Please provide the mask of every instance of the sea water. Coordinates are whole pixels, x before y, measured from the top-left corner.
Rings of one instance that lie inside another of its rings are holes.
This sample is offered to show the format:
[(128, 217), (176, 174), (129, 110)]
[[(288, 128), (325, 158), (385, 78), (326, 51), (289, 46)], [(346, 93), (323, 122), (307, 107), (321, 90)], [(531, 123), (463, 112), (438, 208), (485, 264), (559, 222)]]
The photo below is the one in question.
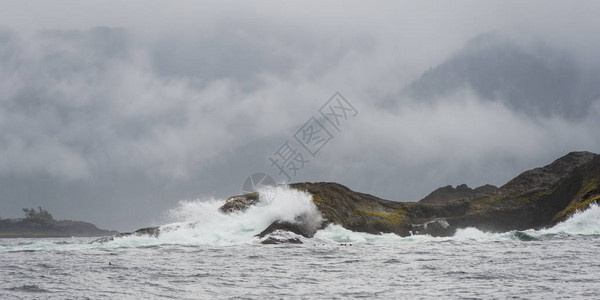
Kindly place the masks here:
[[(277, 219), (292, 221), (301, 214), (306, 222), (317, 224), (322, 220), (308, 194), (279, 186), (272, 197), (261, 197), (260, 203), (244, 212), (226, 215), (217, 211), (225, 200), (195, 201), (183, 202), (167, 214), (175, 221), (161, 227), (162, 234), (157, 238), (135, 236), (119, 238), (107, 243), (90, 243), (95, 238), (29, 239), (0, 239), (0, 299), (170, 299), (255, 298), (395, 298), (418, 299), (445, 298), (530, 298), (537, 299), (560, 298), (579, 298), (600, 299), (600, 207), (595, 206), (552, 228), (518, 232), (488, 233), (472, 228), (461, 229), (452, 237), (439, 238), (427, 236), (400, 237), (393, 234), (374, 235), (349, 231), (338, 225), (331, 225), (317, 232), (314, 238), (299, 237), (305, 244), (262, 245), (255, 235)], [(288, 233), (279, 233), (288, 237), (298, 237)]]

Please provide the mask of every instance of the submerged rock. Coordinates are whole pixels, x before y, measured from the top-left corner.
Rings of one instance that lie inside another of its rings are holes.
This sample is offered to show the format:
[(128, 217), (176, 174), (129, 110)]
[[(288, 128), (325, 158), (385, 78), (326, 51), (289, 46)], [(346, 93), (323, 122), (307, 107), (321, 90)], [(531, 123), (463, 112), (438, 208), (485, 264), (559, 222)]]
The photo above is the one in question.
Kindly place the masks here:
[(264, 230), (255, 236), (262, 238), (275, 231), (280, 230), (291, 232), (295, 234), (310, 238), (313, 237), (317, 230), (322, 228), (322, 226), (312, 228), (308, 226), (304, 223), (299, 220), (297, 222), (277, 221), (274, 222)]
[(104, 243), (112, 241), (116, 238), (131, 236), (139, 236), (158, 237), (160, 233), (160, 228), (158, 227), (148, 227), (146, 228), (142, 228), (137, 230), (133, 232), (118, 233), (118, 234), (112, 236), (108, 236), (97, 239), (91, 242), (92, 244), (95, 243)]
[(274, 237), (269, 237), (261, 241), (261, 244), (303, 244), (301, 240), (297, 238), (281, 239)]
[(276, 229), (271, 227), (262, 232), (255, 236), (261, 238), (261, 244), (303, 244), (301, 238), (301, 234), (293, 231), (295, 227), (286, 227), (284, 222), (278, 223), (283, 225)]

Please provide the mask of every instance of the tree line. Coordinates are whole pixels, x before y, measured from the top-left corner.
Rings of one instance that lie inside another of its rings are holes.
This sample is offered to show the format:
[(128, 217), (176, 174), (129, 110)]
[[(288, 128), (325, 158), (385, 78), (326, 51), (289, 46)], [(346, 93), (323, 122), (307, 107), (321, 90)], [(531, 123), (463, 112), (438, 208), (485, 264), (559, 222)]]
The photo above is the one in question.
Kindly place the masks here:
[(52, 215), (46, 210), (39, 206), (37, 210), (33, 208), (24, 208), (22, 209), (25, 214), (26, 218), (36, 218), (41, 219), (54, 220)]

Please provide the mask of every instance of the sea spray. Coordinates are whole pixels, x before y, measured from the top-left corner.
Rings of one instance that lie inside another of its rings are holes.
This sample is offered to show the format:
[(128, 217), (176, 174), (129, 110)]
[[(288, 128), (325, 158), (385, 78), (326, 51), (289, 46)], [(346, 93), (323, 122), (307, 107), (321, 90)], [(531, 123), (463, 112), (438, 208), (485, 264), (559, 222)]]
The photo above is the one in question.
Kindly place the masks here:
[(408, 238), (404, 238), (392, 233), (387, 233), (378, 235), (361, 232), (357, 232), (349, 230), (337, 224), (330, 224), (324, 229), (317, 231), (314, 237), (315, 242), (342, 243), (365, 244), (392, 243), (406, 241), (412, 240)]
[[(225, 214), (219, 213), (218, 208), (223, 204), (224, 200), (182, 202), (178, 207), (170, 211), (171, 217), (182, 221), (160, 227), (164, 234), (160, 236), (161, 243), (181, 243), (219, 245), (229, 245), (256, 242), (255, 235), (277, 220), (292, 222), (297, 222), (300, 218), (304, 224), (316, 228), (321, 225), (322, 219), (309, 194), (285, 186), (275, 187), (277, 197), (263, 197), (264, 191), (259, 191), (260, 197), (259, 203), (244, 212)], [(594, 204), (587, 210), (576, 214), (571, 218), (551, 228), (538, 230), (515, 231), (500, 233), (483, 232), (475, 228), (459, 228), (453, 237), (433, 237), (426, 235), (416, 235), (408, 237), (401, 237), (392, 233), (378, 235), (352, 231), (335, 224), (331, 224), (327, 227), (316, 232), (315, 237), (316, 241), (336, 243), (366, 243), (370, 244), (404, 242), (427, 242), (444, 241), (477, 242), (510, 240), (525, 241), (534, 241), (540, 239), (544, 239), (556, 234), (579, 235), (591, 235), (600, 234), (600, 206)], [(273, 190), (268, 192), (273, 195)]]
[[(171, 218), (182, 221), (162, 226), (163, 233), (158, 238), (146, 236), (132, 236), (117, 238), (110, 242), (89, 244), (89, 240), (84, 238), (60, 239), (60, 242), (44, 239), (23, 240), (19, 239), (5, 239), (6, 243), (0, 246), (0, 252), (67, 250), (79, 250), (99, 248), (132, 247), (143, 247), (166, 244), (181, 245), (206, 245), (210, 246), (250, 244), (260, 242), (254, 235), (279, 218), (291, 220), (302, 214), (315, 215), (317, 220), (321, 220), (316, 208), (306, 193), (288, 193), (288, 189), (279, 195), (288, 195), (273, 201), (261, 202), (262, 207), (248, 209), (245, 213), (222, 214), (218, 210), (225, 200), (193, 201), (183, 202), (169, 212)], [(556, 243), (565, 238), (587, 238), (593, 236), (600, 236), (600, 206), (592, 205), (589, 209), (575, 214), (569, 219), (551, 228), (536, 230), (515, 231), (500, 233), (483, 232), (475, 228), (460, 228), (453, 237), (434, 237), (427, 235), (417, 235), (403, 237), (390, 233), (378, 235), (352, 231), (334, 223), (325, 228), (317, 231), (313, 239), (302, 239), (306, 244), (319, 243), (337, 244), (341, 243), (362, 244), (388, 244), (457, 242), (461, 244), (474, 244), (492, 242), (527, 242)], [(293, 234), (282, 234), (281, 239), (292, 238)], [(269, 212), (261, 212), (262, 208)], [(299, 202), (290, 201), (295, 199)]]
[(514, 231), (499, 233), (484, 232), (474, 228), (466, 228), (458, 229), (453, 238), (455, 240), (470, 241), (495, 241), (508, 240), (535, 241), (543, 239), (550, 239), (557, 235), (583, 236), (590, 235), (600, 235), (600, 206), (593, 204), (586, 210), (575, 213), (572, 217), (552, 227), (538, 230), (532, 229), (521, 231)]
[(339, 225), (332, 224), (316, 233), (314, 238), (324, 242), (347, 243), (366, 243), (370, 244), (404, 242), (425, 242), (446, 241), (469, 242), (506, 241), (514, 240), (527, 242), (545, 239), (551, 239), (558, 234), (575, 236), (582, 235), (600, 235), (600, 206), (593, 204), (589, 209), (575, 214), (569, 219), (550, 228), (537, 230), (532, 229), (523, 231), (513, 231), (500, 233), (486, 232), (470, 227), (458, 229), (452, 237), (434, 237), (427, 235), (415, 235), (408, 237), (401, 237), (392, 233), (377, 235), (351, 231)]
[[(15, 240), (0, 247), (0, 252), (10, 251), (77, 250), (94, 248), (141, 247), (165, 244), (222, 246), (250, 244), (259, 242), (255, 235), (263, 230), (276, 220), (295, 222), (299, 219), (303, 219), (307, 226), (320, 226), (322, 219), (309, 194), (280, 185), (277, 189), (277, 196), (271, 200), (261, 198), (259, 203), (244, 212), (224, 214), (219, 211), (225, 200), (216, 199), (201, 201), (184, 201), (168, 212), (168, 217), (175, 222), (160, 227), (161, 233), (158, 237), (132, 235), (127, 237), (115, 238), (112, 242), (89, 244), (83, 239), (71, 239), (65, 244), (58, 244), (49, 240)], [(364, 244), (425, 243), (450, 242), (466, 243), (507, 242), (544, 242), (553, 243), (565, 237), (575, 238), (600, 235), (600, 206), (593, 204), (589, 209), (575, 214), (569, 219), (548, 229), (516, 231), (500, 233), (483, 232), (475, 228), (466, 228), (458, 229), (455, 235), (450, 237), (434, 237), (427, 235), (417, 235), (403, 237), (390, 233), (379, 235), (352, 231), (336, 224), (331, 224), (316, 232), (313, 239), (304, 239), (305, 244), (322, 243), (336, 244), (341, 243)], [(281, 239), (292, 238), (294, 234), (282, 234)]]
[(127, 242), (142, 243), (146, 242), (152, 244), (156, 243), (161, 244), (190, 244), (222, 246), (227, 245), (236, 245), (257, 242), (256, 235), (276, 221), (297, 222), (302, 222), (302, 226), (309, 228), (314, 231), (322, 224), (322, 218), (313, 202), (310, 194), (284, 186), (268, 187), (259, 190), (259, 202), (245, 211), (226, 214), (218, 211), (225, 201), (214, 199), (206, 201), (183, 201), (175, 208), (168, 212), (168, 218), (178, 221), (160, 227), (160, 234), (157, 238), (141, 237), (126, 237), (114, 242), (120, 243)]
[(587, 210), (581, 211), (576, 213), (570, 218), (562, 222), (551, 228), (540, 231), (542, 232), (552, 234), (588, 235), (600, 235), (600, 206), (596, 204), (592, 204)]

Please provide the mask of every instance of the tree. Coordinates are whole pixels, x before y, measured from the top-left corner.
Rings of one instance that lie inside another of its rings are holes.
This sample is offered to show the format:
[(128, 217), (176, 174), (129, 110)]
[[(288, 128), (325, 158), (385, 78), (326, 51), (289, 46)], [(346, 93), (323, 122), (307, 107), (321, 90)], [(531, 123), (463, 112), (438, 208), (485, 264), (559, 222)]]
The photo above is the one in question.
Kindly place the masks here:
[(40, 219), (53, 220), (53, 216), (46, 210), (42, 209), (40, 205), (37, 212), (34, 208), (27, 209), (29, 208), (23, 208), (22, 210), (24, 211), (26, 218), (36, 218)]
[(23, 208), (22, 210), (23, 210), (26, 216), (26, 218), (34, 218), (35, 216), (35, 209), (32, 208), (32, 209)]

